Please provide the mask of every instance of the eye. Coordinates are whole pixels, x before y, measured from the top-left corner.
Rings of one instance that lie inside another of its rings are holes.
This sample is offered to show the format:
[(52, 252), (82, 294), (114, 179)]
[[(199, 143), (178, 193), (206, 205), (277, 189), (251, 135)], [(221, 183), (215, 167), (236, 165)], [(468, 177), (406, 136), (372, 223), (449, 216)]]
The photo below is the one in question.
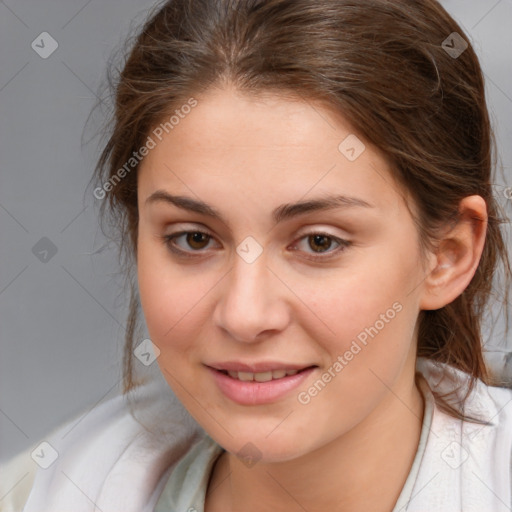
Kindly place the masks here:
[[(208, 233), (200, 231), (182, 231), (174, 234), (164, 235), (162, 238), (168, 249), (175, 253), (180, 255), (189, 256), (187, 253), (194, 252), (199, 252), (207, 247), (209, 241), (213, 239), (211, 235)], [(180, 248), (176, 246), (179, 239), (183, 239), (186, 244), (187, 244), (188, 248)], [(192, 251), (189, 250), (191, 247)]]
[[(306, 241), (307, 247), (312, 249), (312, 253), (306, 250), (303, 251), (309, 254), (320, 254), (319, 256), (306, 257), (306, 259), (316, 260), (329, 258), (343, 251), (351, 245), (351, 242), (333, 236), (327, 233), (317, 232), (307, 234), (300, 239), (300, 241)], [(337, 247), (333, 250), (328, 251), (335, 243)], [(292, 249), (296, 249), (301, 243), (292, 246)], [(327, 254), (327, 256), (322, 256), (322, 254)]]

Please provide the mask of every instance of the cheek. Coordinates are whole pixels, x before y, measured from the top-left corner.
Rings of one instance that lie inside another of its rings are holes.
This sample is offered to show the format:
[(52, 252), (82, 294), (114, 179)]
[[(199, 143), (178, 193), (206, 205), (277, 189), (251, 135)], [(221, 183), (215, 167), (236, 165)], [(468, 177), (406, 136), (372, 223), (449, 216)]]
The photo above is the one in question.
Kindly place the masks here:
[(159, 348), (163, 357), (169, 350), (178, 353), (186, 351), (187, 342), (202, 323), (198, 317), (201, 315), (201, 297), (205, 296), (209, 288), (205, 282), (195, 279), (191, 279), (186, 270), (184, 271), (170, 259), (165, 250), (155, 244), (139, 239), (137, 271), (140, 298), (145, 320), (151, 339)]
[(323, 332), (323, 337), (332, 338), (341, 350), (361, 333), (360, 338), (364, 340), (364, 333), (375, 324), (380, 331), (395, 329), (405, 320), (407, 325), (415, 320), (403, 312), (409, 304), (413, 318), (416, 306), (414, 294), (408, 294), (412, 288), (411, 283), (416, 281), (414, 266), (394, 259), (364, 257), (349, 267), (322, 279), (311, 279), (300, 287), (298, 295), (307, 298), (306, 304), (311, 313), (307, 315), (311, 326), (316, 325), (318, 333)]
[[(418, 312), (415, 296), (406, 297), (403, 288), (403, 280), (399, 274), (392, 275), (388, 273), (388, 282), (375, 287), (367, 275), (360, 279), (341, 280), (337, 283), (332, 283), (329, 293), (313, 295), (311, 309), (317, 314), (304, 317), (302, 328), (308, 331), (308, 336), (320, 346), (324, 354), (322, 374), (317, 377), (326, 384), (317, 381), (310, 383), (310, 387), (301, 389), (299, 404), (310, 403), (303, 409), (316, 418), (328, 418), (337, 429), (350, 429), (354, 421), (366, 416), (382, 399), (387, 390), (394, 388), (414, 349), (414, 331)], [(336, 408), (331, 407), (335, 402)]]
[(416, 262), (411, 253), (406, 259), (400, 250), (386, 252), (380, 249), (356, 259), (350, 270), (339, 272), (334, 279), (327, 279), (323, 282), (313, 281), (301, 291), (302, 296), (308, 297), (308, 305), (314, 314), (308, 313), (303, 318), (303, 328), (308, 330), (309, 337), (321, 346), (326, 357), (324, 372), (330, 368), (337, 378), (333, 378), (329, 393), (331, 399), (341, 401), (347, 407), (366, 407), (368, 401), (381, 395), (385, 383), (391, 387), (399, 376), (414, 347), (414, 334), (419, 308), (419, 298), (411, 291), (420, 277)]
[(342, 293), (332, 297), (330, 301), (325, 298), (316, 302), (316, 310), (322, 322), (312, 316), (308, 326), (305, 319), (302, 327), (309, 332), (309, 336), (322, 346), (324, 352), (327, 356), (326, 366), (331, 366), (334, 361), (342, 361), (335, 372), (343, 371), (346, 377), (352, 376), (355, 380), (360, 379), (362, 374), (368, 375), (368, 368), (385, 368), (391, 370), (400, 367), (407, 357), (413, 337), (417, 314), (417, 310), (414, 304), (398, 300), (396, 295), (385, 293), (380, 295), (374, 291), (374, 296), (370, 298), (364, 293), (358, 295)]

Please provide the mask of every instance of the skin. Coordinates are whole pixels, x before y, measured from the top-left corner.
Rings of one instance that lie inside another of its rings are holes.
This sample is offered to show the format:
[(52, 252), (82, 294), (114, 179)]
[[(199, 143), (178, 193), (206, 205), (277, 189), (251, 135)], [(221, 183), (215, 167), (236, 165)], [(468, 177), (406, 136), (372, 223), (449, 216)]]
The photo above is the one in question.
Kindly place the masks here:
[[(354, 161), (349, 161), (337, 147), (353, 131), (348, 120), (319, 104), (272, 95), (249, 97), (227, 86), (198, 97), (198, 105), (143, 158), (138, 177), (139, 224), (137, 257), (140, 298), (150, 336), (161, 352), (157, 360), (165, 379), (192, 416), (225, 450), (212, 471), (205, 504), (206, 512), (335, 510), (358, 511), (391, 511), (407, 478), (418, 445), (425, 404), (414, 380), (418, 315), (421, 309), (437, 309), (454, 300), (468, 285), (478, 265), (485, 239), (486, 207), (479, 195), (466, 198), (460, 205), (461, 221), (420, 264), (418, 233), (406, 203), (408, 196), (393, 180), (388, 163), (376, 148), (362, 139), (367, 149)], [(305, 384), (275, 402), (263, 405), (238, 405), (221, 393), (204, 364), (226, 360), (249, 361), (272, 360), (317, 367)], [(403, 308), (306, 406), (298, 402), (297, 395), (312, 385), (350, 346), (354, 338), (398, 302)], [(281, 204), (321, 197), (335, 192), (370, 202), (372, 208), (354, 207), (308, 212), (275, 225), (270, 212)], [(147, 198), (157, 190), (204, 201), (222, 213), (223, 221), (160, 201), (147, 203)], [(195, 258), (175, 255), (166, 245), (163, 236), (184, 231), (209, 233), (211, 237), (198, 242), (181, 235), (173, 244)], [(254, 262), (248, 264), (235, 250), (247, 236), (252, 236), (264, 250)], [(250, 441), (262, 456), (250, 469), (235, 454)], [(328, 232), (324, 250), (306, 235)], [(351, 242), (340, 252), (336, 238)]]

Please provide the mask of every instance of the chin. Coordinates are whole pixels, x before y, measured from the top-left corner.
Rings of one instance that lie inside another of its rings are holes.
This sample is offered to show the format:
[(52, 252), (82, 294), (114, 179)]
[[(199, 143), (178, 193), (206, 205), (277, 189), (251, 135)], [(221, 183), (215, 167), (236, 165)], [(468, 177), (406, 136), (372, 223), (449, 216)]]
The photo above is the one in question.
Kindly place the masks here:
[(249, 461), (248, 465), (258, 462), (267, 463), (274, 463), (290, 461), (303, 455), (308, 451), (303, 439), (301, 439), (297, 436), (290, 435), (290, 433), (284, 430), (280, 436), (273, 433), (268, 436), (269, 430), (265, 428), (251, 431), (247, 429), (243, 429), (241, 433), (232, 432), (232, 437), (224, 433), (220, 437), (208, 434), (213, 438), (227, 451), (241, 459)]

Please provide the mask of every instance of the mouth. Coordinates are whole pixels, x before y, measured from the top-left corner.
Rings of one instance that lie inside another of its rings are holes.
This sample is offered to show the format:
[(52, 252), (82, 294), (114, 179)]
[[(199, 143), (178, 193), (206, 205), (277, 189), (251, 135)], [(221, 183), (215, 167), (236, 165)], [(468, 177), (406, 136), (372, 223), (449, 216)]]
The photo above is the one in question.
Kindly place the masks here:
[(292, 376), (315, 367), (317, 366), (314, 365), (301, 369), (294, 369), (286, 370), (282, 369), (262, 372), (235, 371), (231, 370), (216, 370), (219, 372), (232, 378), (240, 381), (249, 382), (253, 381), (258, 382), (267, 382), (275, 380), (280, 380), (288, 376)]
[[(249, 371), (248, 365), (236, 363), (217, 364), (218, 368), (206, 365), (218, 390), (227, 398), (240, 405), (251, 406), (275, 403), (290, 396), (292, 391), (305, 384), (318, 367), (317, 365), (303, 366), (278, 364), (274, 364), (272, 369), (271, 363), (252, 364), (252, 369), (264, 370), (266, 371)], [(254, 366), (261, 366), (255, 369)]]

